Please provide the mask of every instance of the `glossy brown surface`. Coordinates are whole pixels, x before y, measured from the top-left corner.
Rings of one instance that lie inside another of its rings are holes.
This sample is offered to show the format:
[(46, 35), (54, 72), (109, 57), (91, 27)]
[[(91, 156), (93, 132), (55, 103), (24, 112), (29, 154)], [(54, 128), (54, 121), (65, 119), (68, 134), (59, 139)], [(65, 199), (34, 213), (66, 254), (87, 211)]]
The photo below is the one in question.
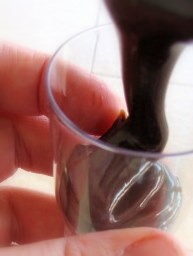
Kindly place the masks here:
[[(181, 8), (177, 8), (170, 1), (166, 3), (157, 1), (134, 1), (106, 0), (106, 4), (117, 27), (120, 39), (122, 54), (122, 71), (125, 95), (129, 114), (127, 119), (119, 118), (112, 127), (101, 139), (117, 146), (139, 151), (160, 152), (164, 149), (168, 136), (168, 132), (167, 121), (165, 115), (165, 98), (169, 77), (179, 53), (178, 48), (178, 43), (188, 41), (193, 38), (193, 12), (189, 8), (192, 4), (187, 1), (183, 1)], [(167, 168), (158, 162), (152, 163), (142, 175), (141, 172), (147, 163), (152, 160), (131, 157), (126, 163), (123, 157), (115, 154), (111, 161), (106, 157), (106, 162), (110, 161), (109, 165), (98, 170), (98, 174), (101, 178), (99, 186), (97, 179), (91, 178), (90, 194), (92, 202), (95, 202), (95, 207), (91, 202), (91, 215), (96, 229), (118, 228), (136, 226), (151, 226), (165, 228), (172, 222), (175, 217), (181, 202), (181, 197), (180, 186), (177, 178), (173, 176)], [(91, 157), (93, 162), (96, 156), (96, 152)], [(133, 168), (133, 161), (138, 162)], [(96, 160), (92, 165), (96, 165)], [(102, 170), (103, 175), (99, 174)], [(97, 160), (100, 161), (99, 155)]]
[(104, 139), (113, 144), (130, 149), (137, 150), (156, 152), (162, 151), (168, 138), (168, 131), (164, 105), (169, 76), (178, 54), (175, 48), (178, 42), (187, 41), (193, 38), (193, 13), (190, 9), (193, 5), (188, 1), (184, 1), (180, 3), (180, 7), (170, 1), (165, 2), (161, 1), (136, 1), (126, 0), (122, 1), (116, 0), (106, 0), (106, 4), (117, 27), (118, 28), (122, 52), (122, 66), (125, 95), (129, 113), (129, 117), (122, 125), (110, 132), (110, 135), (106, 134)]

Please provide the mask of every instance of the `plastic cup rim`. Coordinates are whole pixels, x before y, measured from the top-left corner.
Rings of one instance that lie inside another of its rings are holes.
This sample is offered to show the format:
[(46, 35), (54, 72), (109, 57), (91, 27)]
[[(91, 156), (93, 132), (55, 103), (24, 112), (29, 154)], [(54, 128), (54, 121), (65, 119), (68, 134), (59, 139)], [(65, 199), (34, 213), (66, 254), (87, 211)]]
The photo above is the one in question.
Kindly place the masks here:
[(121, 154), (129, 156), (147, 158), (155, 159), (173, 157), (183, 156), (193, 154), (193, 149), (176, 152), (166, 153), (159, 153), (139, 151), (136, 151), (119, 147), (97, 139), (87, 133), (81, 129), (68, 118), (63, 112), (58, 105), (52, 93), (50, 82), (50, 77), (53, 64), (58, 55), (61, 51), (63, 47), (73, 40), (76, 39), (84, 34), (106, 28), (107, 28), (113, 25), (110, 23), (107, 24), (89, 28), (82, 31), (70, 37), (61, 44), (55, 52), (50, 59), (48, 64), (47, 67), (45, 75), (45, 82), (46, 90), (50, 106), (52, 110), (57, 117), (61, 122), (63, 124), (67, 127), (77, 136), (84, 139), (85, 141), (86, 142), (104, 150), (117, 154)]

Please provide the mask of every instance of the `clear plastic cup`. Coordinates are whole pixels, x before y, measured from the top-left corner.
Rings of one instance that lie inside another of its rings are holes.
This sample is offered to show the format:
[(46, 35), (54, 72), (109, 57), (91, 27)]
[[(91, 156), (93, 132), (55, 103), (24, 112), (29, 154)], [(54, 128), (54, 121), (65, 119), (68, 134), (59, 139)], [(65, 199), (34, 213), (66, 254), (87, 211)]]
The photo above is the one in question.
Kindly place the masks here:
[[(121, 63), (120, 48), (116, 30), (111, 25), (95, 28), (79, 33), (62, 44), (51, 59), (46, 76), (46, 86), (50, 107), (50, 122), (52, 134), (54, 156), (53, 165), (53, 170), (56, 177), (56, 195), (60, 206), (71, 227), (76, 233), (91, 232), (95, 230), (101, 230), (144, 226), (160, 228), (177, 236), (189, 249), (193, 249), (193, 162), (193, 87), (169, 83), (165, 101), (165, 108), (169, 129), (169, 136), (167, 144), (163, 152), (159, 153), (142, 152), (129, 150), (117, 147), (104, 142), (97, 136), (89, 132), (82, 124), (81, 120), (90, 118), (88, 113), (95, 115), (89, 112), (89, 103), (79, 99), (82, 95), (81, 91), (73, 94), (70, 87), (73, 79), (72, 71), (73, 67), (78, 67), (85, 71), (90, 80), (98, 79), (106, 83), (109, 89), (115, 91), (118, 96), (123, 95), (123, 84), (121, 76)], [(73, 110), (82, 109), (82, 105), (86, 106), (77, 118), (73, 117)], [(65, 106), (66, 102), (71, 102), (72, 111), (66, 110)]]

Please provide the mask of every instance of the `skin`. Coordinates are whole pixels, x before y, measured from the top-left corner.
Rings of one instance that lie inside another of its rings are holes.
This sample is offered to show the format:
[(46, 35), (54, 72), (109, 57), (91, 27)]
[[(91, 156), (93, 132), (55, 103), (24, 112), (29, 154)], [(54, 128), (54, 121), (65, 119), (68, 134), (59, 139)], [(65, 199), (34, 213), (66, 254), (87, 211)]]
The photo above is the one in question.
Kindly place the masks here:
[[(21, 256), (25, 255), (48, 256), (55, 256), (114, 255), (120, 256), (135, 255), (160, 255), (170, 256), (179, 255), (186, 255), (186, 253), (175, 239), (164, 233), (157, 230), (144, 228), (110, 231), (74, 236), (70, 234), (67, 228), (69, 224), (59, 210), (54, 197), (36, 192), (17, 188), (1, 187), (0, 192), (0, 256)], [(13, 174), (18, 167), (34, 172), (51, 175), (52, 154), (49, 129), (49, 107), (45, 89), (44, 79), (45, 71), (49, 56), (16, 46), (1, 43), (0, 48), (0, 159), (1, 166), (0, 175), (1, 181)], [(90, 115), (91, 119), (83, 124), (88, 130), (95, 134), (102, 134), (107, 130), (119, 114), (122, 104), (120, 100), (97, 81), (93, 81), (92, 91), (87, 85), (87, 76), (80, 71), (71, 69), (72, 78), (69, 82), (72, 93), (84, 94), (84, 101), (89, 103), (89, 111), (95, 115)], [(65, 107), (75, 117), (88, 110), (87, 106), (81, 104), (81, 109), (71, 111), (70, 101)], [(99, 109), (96, 103), (102, 95), (106, 96)], [(12, 241), (16, 242), (20, 246), (10, 246)]]

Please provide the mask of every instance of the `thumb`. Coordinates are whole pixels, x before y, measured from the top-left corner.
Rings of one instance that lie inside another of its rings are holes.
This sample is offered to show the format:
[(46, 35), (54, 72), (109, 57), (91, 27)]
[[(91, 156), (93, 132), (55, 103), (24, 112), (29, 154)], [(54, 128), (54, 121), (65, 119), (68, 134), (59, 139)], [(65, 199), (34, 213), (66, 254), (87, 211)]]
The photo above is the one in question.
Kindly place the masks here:
[(166, 234), (154, 229), (139, 228), (135, 229), (128, 229), (122, 230), (101, 232), (75, 236), (61, 239), (47, 241), (41, 242), (34, 244), (18, 246), (14, 246), (9, 248), (4, 248), (0, 250), (0, 256), (23, 256), (27, 255), (46, 256), (116, 256), (177, 256), (183, 256), (187, 255), (185, 252), (173, 238)]

